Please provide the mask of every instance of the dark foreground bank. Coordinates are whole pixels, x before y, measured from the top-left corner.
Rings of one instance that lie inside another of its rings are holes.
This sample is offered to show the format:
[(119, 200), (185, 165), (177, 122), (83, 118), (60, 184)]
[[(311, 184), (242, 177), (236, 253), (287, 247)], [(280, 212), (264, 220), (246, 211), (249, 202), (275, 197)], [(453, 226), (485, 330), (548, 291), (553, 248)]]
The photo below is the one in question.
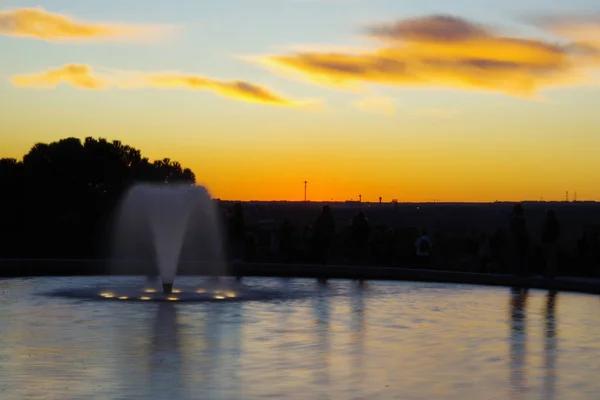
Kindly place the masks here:
[[(326, 279), (389, 280), (412, 281), (498, 286), (525, 287), (536, 289), (600, 294), (600, 280), (596, 279), (568, 277), (560, 277), (549, 279), (540, 276), (518, 277), (509, 275), (473, 273), (412, 268), (395, 268), (389, 267), (318, 265), (303, 264), (235, 263), (228, 266), (228, 272), (224, 275), (242, 277), (288, 277)], [(111, 269), (106, 260), (8, 260), (0, 260), (0, 277), (73, 276), (107, 275)], [(147, 264), (139, 263), (128, 269), (113, 269), (112, 275), (144, 275), (149, 270)], [(180, 267), (181, 275), (194, 275), (199, 269), (197, 265), (184, 263)]]

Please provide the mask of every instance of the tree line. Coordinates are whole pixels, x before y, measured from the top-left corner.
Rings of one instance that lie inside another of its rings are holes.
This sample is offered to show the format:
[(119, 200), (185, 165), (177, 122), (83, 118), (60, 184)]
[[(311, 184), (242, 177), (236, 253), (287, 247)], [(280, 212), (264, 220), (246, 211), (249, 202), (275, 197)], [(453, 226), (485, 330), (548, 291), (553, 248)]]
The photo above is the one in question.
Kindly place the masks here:
[(195, 184), (195, 175), (191, 170), (168, 158), (153, 161), (143, 156), (140, 150), (115, 140), (87, 137), (83, 141), (77, 138), (68, 138), (49, 143), (37, 143), (19, 160), (12, 158), (0, 158), (0, 258), (101, 258), (106, 256), (112, 216), (121, 196), (135, 182), (176, 183)]

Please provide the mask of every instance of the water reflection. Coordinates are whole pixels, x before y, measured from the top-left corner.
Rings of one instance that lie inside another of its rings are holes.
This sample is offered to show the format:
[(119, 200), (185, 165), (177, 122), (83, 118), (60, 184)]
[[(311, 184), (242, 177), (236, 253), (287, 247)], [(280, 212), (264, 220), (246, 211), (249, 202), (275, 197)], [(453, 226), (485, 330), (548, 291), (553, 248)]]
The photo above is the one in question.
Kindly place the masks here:
[[(224, 362), (220, 356), (222, 349), (222, 342), (221, 338), (222, 328), (222, 323), (218, 304), (209, 304), (204, 314), (201, 318), (201, 326), (192, 338), (192, 340), (201, 340), (203, 345), (197, 361), (198, 368), (193, 368), (200, 373), (195, 378), (201, 382), (200, 386), (206, 389), (203, 395), (215, 396), (219, 394), (223, 384), (220, 371)], [(196, 334), (199, 337), (195, 338)]]
[(545, 319), (544, 366), (544, 370), (543, 387), (544, 399), (550, 400), (555, 398), (556, 390), (556, 367), (557, 345), (556, 311), (556, 306), (557, 292), (551, 291), (547, 294), (545, 310)]
[(525, 394), (526, 386), (525, 364), (526, 344), (526, 306), (528, 295), (528, 289), (524, 288), (511, 288), (510, 309), (510, 372), (511, 398), (520, 399)]
[[(511, 321), (510, 348), (510, 378), (512, 398), (518, 399), (523, 397), (527, 390), (525, 357), (526, 353), (527, 331), (526, 317), (527, 313), (526, 309), (528, 296), (528, 290), (523, 288), (512, 288), (511, 293), (511, 305), (510, 309)], [(544, 312), (544, 369), (542, 395), (543, 399), (554, 399), (556, 395), (556, 368), (557, 346), (556, 309), (557, 292), (552, 291), (547, 294)]]
[[(204, 364), (212, 366), (208, 370), (213, 371), (217, 371), (221, 369), (223, 360), (221, 359), (220, 354), (222, 350), (222, 344), (222, 316), (219, 312), (219, 304), (211, 304), (210, 303), (202, 320), (205, 345), (204, 352)], [(220, 378), (218, 374), (210, 373), (210, 380), (214, 382)], [(217, 381), (217, 386), (220, 386)]]
[(317, 282), (319, 287), (327, 287), (329, 286), (329, 282), (327, 278), (321, 278), (323, 277), (319, 278), (318, 277)]
[(325, 399), (330, 399), (326, 389), (330, 384), (330, 377), (329, 373), (330, 363), (330, 307), (330, 296), (328, 284), (325, 282), (319, 282), (320, 287), (313, 304), (313, 308), (315, 320), (315, 345), (314, 354), (316, 354), (313, 383), (320, 388), (326, 388), (314, 398)]
[[(243, 351), (242, 336), (244, 324), (244, 303), (239, 302), (228, 306), (228, 313), (223, 313), (223, 305), (219, 304), (214, 304), (222, 309), (213, 310), (221, 315), (219, 324), (220, 329), (217, 333), (219, 346), (216, 350), (214, 357), (221, 360), (221, 366), (217, 372), (219, 381), (220, 392), (223, 398), (234, 399), (243, 399), (242, 371), (241, 362), (243, 355)], [(224, 387), (228, 388), (226, 392), (222, 391)]]
[(354, 288), (350, 298), (350, 310), (351, 314), (350, 325), (350, 330), (351, 334), (350, 339), (350, 344), (354, 354), (352, 365), (352, 375), (358, 384), (362, 384), (364, 373), (362, 373), (364, 366), (365, 320), (365, 296), (366, 286), (363, 281), (359, 281)]
[(148, 354), (148, 364), (147, 387), (150, 391), (149, 395), (155, 398), (187, 398), (182, 373), (182, 363), (180, 333), (176, 305), (171, 303), (160, 303), (157, 307), (156, 314), (153, 323), (152, 337)]
[(353, 339), (352, 340), (353, 344), (358, 344), (363, 342), (364, 326), (364, 296), (366, 289), (366, 285), (363, 283), (357, 283), (351, 294), (350, 301), (351, 314), (350, 327)]
[(242, 331), (244, 323), (243, 312), (243, 305), (239, 303), (220, 304), (216, 303), (209, 303), (202, 307), (192, 306), (186, 308), (183, 346), (186, 350), (183, 356), (186, 376), (189, 386), (194, 388), (190, 394), (190, 398), (242, 398), (242, 368), (240, 364), (243, 358), (242, 347)]
[[(354, 283), (332, 280), (328, 288), (320, 288), (312, 281), (292, 282), (310, 293), (310, 298), (291, 298), (281, 301), (234, 302), (185, 304), (179, 303), (73, 302), (67, 299), (46, 298), (22, 295), (20, 287), (10, 288), (11, 303), (0, 304), (0, 348), (0, 399), (167, 399), (171, 400), (214, 399), (397, 399), (560, 399), (579, 400), (599, 398), (600, 382), (593, 376), (600, 354), (596, 338), (600, 336), (600, 316), (591, 312), (599, 300), (594, 296), (489, 288), (442, 286), (402, 283), (370, 282), (367, 290)], [(49, 288), (65, 286), (64, 280), (43, 280)], [(256, 280), (258, 286), (270, 287), (272, 280)], [(77, 286), (90, 282), (71, 278)]]

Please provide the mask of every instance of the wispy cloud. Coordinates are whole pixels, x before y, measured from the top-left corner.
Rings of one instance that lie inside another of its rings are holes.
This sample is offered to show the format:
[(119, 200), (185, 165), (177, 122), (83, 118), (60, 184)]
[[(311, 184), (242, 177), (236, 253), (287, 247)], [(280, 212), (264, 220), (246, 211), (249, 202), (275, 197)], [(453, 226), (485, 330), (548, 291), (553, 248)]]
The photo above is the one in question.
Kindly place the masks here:
[(175, 30), (175, 27), (167, 26), (90, 22), (79, 20), (67, 15), (52, 13), (41, 8), (23, 8), (0, 11), (0, 35), (25, 38), (31, 38), (48, 41), (57, 42), (89, 41), (96, 40), (132, 40), (136, 41), (154, 39), (167, 35)]
[(437, 15), (435, 16), (409, 19), (397, 21), (391, 23), (372, 26), (366, 29), (366, 34), (375, 38), (387, 41), (401, 41), (410, 40), (414, 41), (445, 42), (456, 42), (479, 38), (489, 38), (491, 35), (485, 27), (476, 24), (451, 15)]
[(586, 49), (598, 55), (600, 54), (600, 14), (586, 15), (588, 16), (574, 15), (552, 15), (533, 18), (533, 22), (541, 28), (550, 32), (558, 36), (572, 41), (575, 45), (579, 45), (581, 49)]
[[(556, 44), (532, 38), (510, 37), (497, 33), (491, 29), (455, 16), (438, 15), (404, 20), (369, 27), (364, 33), (378, 44), (374, 49), (362, 52), (326, 51), (295, 51), (284, 54), (268, 55), (250, 59), (278, 72), (283, 71), (292, 72), (308, 78), (314, 83), (342, 88), (355, 88), (367, 84), (414, 87), (432, 87), (492, 91), (520, 97), (534, 98), (541, 89), (557, 86), (587, 83), (599, 66), (597, 54), (599, 47), (585, 34), (595, 28), (595, 24), (582, 34), (575, 28), (584, 26), (579, 23), (561, 26), (566, 43)], [(558, 30), (561, 25), (554, 24), (554, 29)], [(576, 32), (579, 40), (573, 41)], [(551, 29), (551, 24), (547, 24), (545, 29)]]
[(220, 81), (200, 76), (180, 74), (148, 74), (145, 80), (148, 86), (156, 88), (170, 88), (175, 89), (179, 88), (193, 90), (209, 90), (217, 93), (225, 97), (233, 98), (250, 102), (274, 105), (296, 107), (309, 105), (305, 102), (293, 101), (276, 94), (264, 87), (245, 81), (240, 80), (228, 81)]
[(186, 74), (175, 72), (164, 73), (160, 72), (128, 72), (124, 71), (103, 73), (94, 71), (90, 66), (83, 64), (70, 64), (57, 68), (49, 69), (39, 73), (15, 75), (12, 79), (13, 86), (24, 88), (45, 89), (55, 88), (60, 84), (65, 84), (81, 89), (97, 90), (114, 88), (129, 89), (141, 88), (203, 90), (216, 93), (224, 97), (242, 101), (277, 106), (299, 108), (309, 108), (315, 106), (315, 101), (296, 101), (275, 93), (269, 89), (250, 82), (239, 80), (226, 81), (213, 79), (203, 76)]
[(382, 115), (391, 116), (395, 114), (396, 108), (396, 100), (392, 98), (384, 96), (369, 96), (360, 99), (352, 103), (353, 107), (359, 110), (373, 113)]

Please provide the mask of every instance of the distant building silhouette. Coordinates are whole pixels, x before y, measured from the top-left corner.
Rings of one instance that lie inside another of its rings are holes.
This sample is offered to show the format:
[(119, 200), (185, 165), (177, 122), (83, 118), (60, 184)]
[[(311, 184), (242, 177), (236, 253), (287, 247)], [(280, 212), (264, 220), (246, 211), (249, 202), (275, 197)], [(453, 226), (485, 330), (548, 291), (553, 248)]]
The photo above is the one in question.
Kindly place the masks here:
[(527, 261), (529, 242), (529, 236), (525, 214), (525, 212), (522, 204), (519, 203), (514, 206), (510, 221), (510, 231), (512, 242), (513, 265), (515, 275), (524, 276), (528, 273), (527, 269), (528, 265)]
[(542, 232), (542, 239), (546, 271), (546, 275), (552, 279), (557, 273), (558, 255), (557, 243), (560, 235), (560, 225), (553, 210), (547, 210), (546, 216)]
[(324, 264), (328, 264), (329, 253), (336, 233), (335, 220), (333, 216), (331, 208), (327, 205), (325, 205), (314, 224), (313, 233), (313, 247), (317, 261)]

